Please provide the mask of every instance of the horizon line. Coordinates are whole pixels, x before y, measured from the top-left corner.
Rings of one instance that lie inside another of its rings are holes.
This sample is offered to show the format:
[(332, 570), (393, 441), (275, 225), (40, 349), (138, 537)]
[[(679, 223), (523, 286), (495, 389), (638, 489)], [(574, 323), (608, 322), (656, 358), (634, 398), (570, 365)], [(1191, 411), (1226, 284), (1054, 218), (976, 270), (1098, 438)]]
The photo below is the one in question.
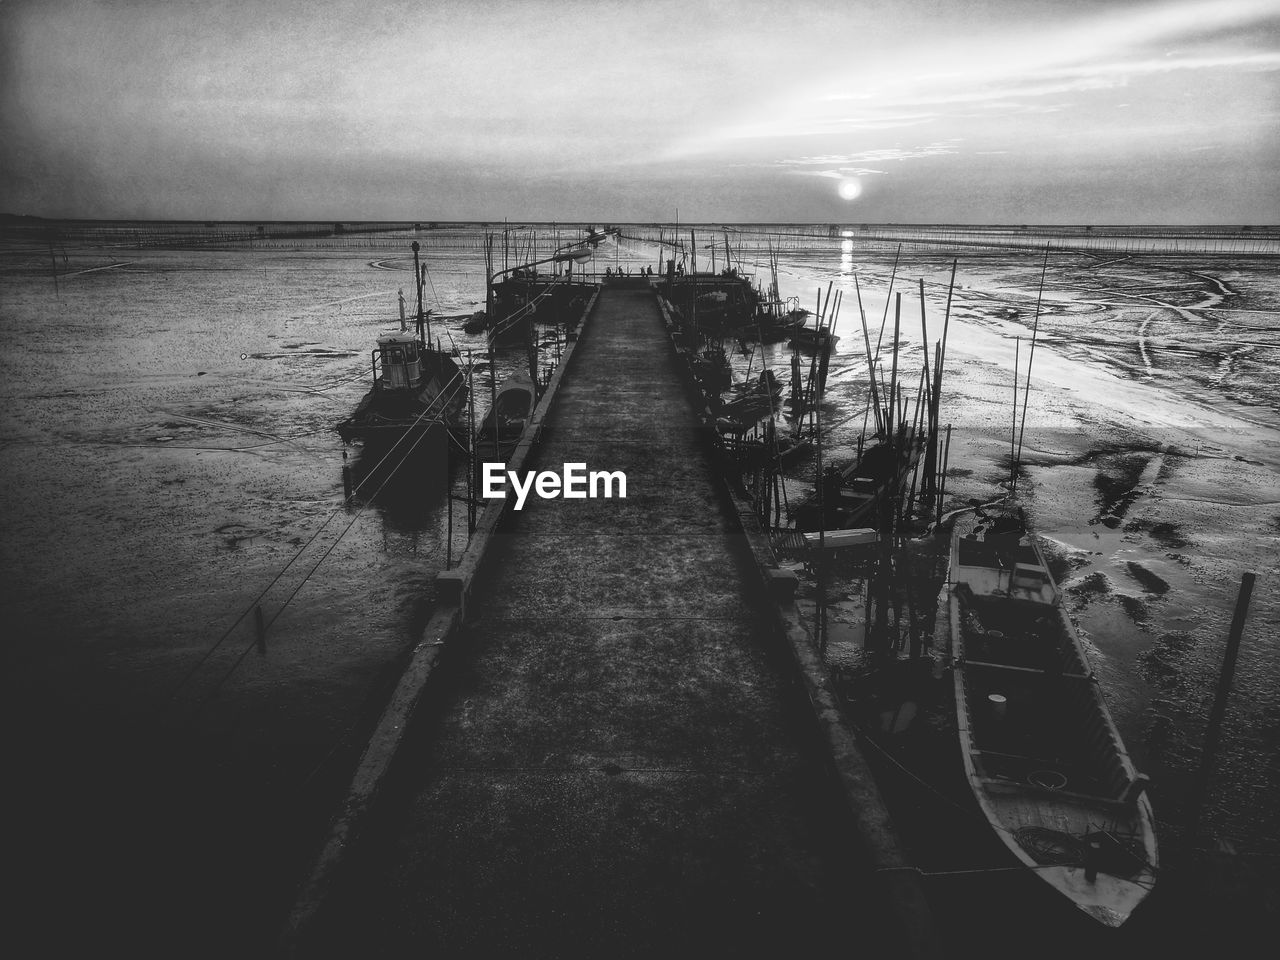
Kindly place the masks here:
[(389, 229), (417, 227), (423, 231), (453, 226), (461, 227), (498, 225), (551, 227), (576, 225), (682, 227), (710, 226), (719, 227), (779, 227), (874, 228), (883, 227), (906, 228), (955, 228), (968, 229), (991, 228), (1022, 230), (1039, 229), (1223, 229), (1280, 231), (1279, 223), (1227, 221), (1188, 223), (1078, 221), (1074, 222), (1000, 221), (974, 222), (948, 221), (872, 221), (825, 219), (821, 220), (606, 220), (599, 218), (566, 219), (562, 220), (495, 218), (460, 219), (403, 219), (326, 217), (322, 218), (227, 218), (81, 217), (49, 216), (0, 212), (0, 222), (84, 223), (107, 224), (116, 223), (216, 225), (293, 224), (370, 227), (384, 224)]

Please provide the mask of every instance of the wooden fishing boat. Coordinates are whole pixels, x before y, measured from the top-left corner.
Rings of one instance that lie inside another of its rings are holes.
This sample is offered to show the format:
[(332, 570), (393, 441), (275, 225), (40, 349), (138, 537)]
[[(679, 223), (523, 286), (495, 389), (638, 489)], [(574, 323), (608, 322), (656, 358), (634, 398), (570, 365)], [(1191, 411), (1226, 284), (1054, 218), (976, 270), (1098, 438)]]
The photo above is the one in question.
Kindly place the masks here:
[(536, 393), (534, 384), (528, 372), (519, 369), (502, 382), (496, 392), (492, 406), (477, 429), (476, 438), (482, 456), (490, 452), (496, 439), (500, 455), (509, 452), (519, 441), (533, 413), (536, 403)]
[(684, 322), (692, 324), (705, 331), (727, 332), (743, 326), (755, 316), (760, 297), (750, 278), (731, 268), (719, 273), (706, 273), (702, 272), (666, 277), (660, 285), (661, 291), (670, 304), (672, 309)]
[(793, 329), (788, 344), (795, 349), (810, 351), (822, 350), (828, 352), (840, 339), (838, 335), (833, 334), (827, 326), (823, 326), (817, 329), (803, 325)]
[(760, 372), (757, 377), (732, 384), (728, 390), (736, 397), (751, 396), (771, 396), (776, 399), (781, 396), (784, 387), (773, 370), (765, 369)]
[(531, 324), (553, 325), (558, 324), (575, 329), (581, 322), (592, 296), (598, 288), (597, 284), (574, 279), (568, 274), (539, 273), (534, 265), (509, 270), (505, 275), (494, 276), (490, 293), (490, 308), (485, 315), (485, 324), (474, 324), (467, 332), (476, 332), (475, 327), (486, 330), (494, 340), (504, 343), (522, 343), (528, 340)]
[(894, 501), (909, 479), (924, 450), (924, 438), (918, 434), (912, 437), (899, 430), (897, 443), (891, 446), (878, 437), (870, 441), (856, 460), (842, 468), (828, 467), (821, 506), (816, 495), (794, 507), (793, 516), (796, 529), (803, 532), (876, 526), (881, 506)]
[(741, 396), (722, 404), (716, 414), (716, 427), (721, 433), (741, 435), (753, 429), (763, 421), (773, 416), (776, 406), (776, 400), (765, 393)]
[(694, 376), (706, 394), (720, 394), (732, 386), (732, 369), (724, 349), (718, 345), (709, 345), (700, 351), (690, 355), (689, 362)]
[(448, 433), (459, 428), (467, 399), (466, 378), (452, 355), (423, 337), (408, 333), (380, 336), (371, 357), (372, 385), (352, 414), (338, 425), (338, 432), (345, 442), (361, 441), (366, 447), (389, 449), (408, 437), (415, 450), (436, 453), (447, 448)]
[[(528, 342), (533, 324), (560, 325), (572, 330), (581, 323), (599, 284), (574, 273), (574, 265), (591, 258), (594, 246), (610, 232), (598, 235), (592, 234), (585, 242), (571, 244), (544, 258), (493, 272), (491, 236), (487, 257), (488, 282), (483, 324), (475, 320), (467, 332), (486, 331), (492, 341), (505, 343)], [(550, 273), (537, 268), (551, 264)]]
[(1121, 926), (1153, 886), (1158, 852), (1144, 776), (1136, 772), (1120, 738), (1039, 545), (1020, 516), (980, 517), (975, 529), (957, 527), (952, 540), (946, 601), (949, 609), (952, 664), (960, 741), (967, 778), (985, 817), (1013, 855), (1035, 875), (1101, 924)]
[(780, 303), (761, 304), (757, 310), (756, 315), (733, 331), (733, 336), (737, 339), (746, 342), (776, 343), (790, 340), (800, 329), (804, 328), (810, 315), (809, 311), (799, 307), (789, 307)]
[(785, 467), (813, 449), (811, 437), (801, 434), (781, 434), (771, 435), (768, 425), (769, 421), (764, 421), (763, 436), (748, 437), (737, 431), (722, 431), (726, 450), (742, 470)]

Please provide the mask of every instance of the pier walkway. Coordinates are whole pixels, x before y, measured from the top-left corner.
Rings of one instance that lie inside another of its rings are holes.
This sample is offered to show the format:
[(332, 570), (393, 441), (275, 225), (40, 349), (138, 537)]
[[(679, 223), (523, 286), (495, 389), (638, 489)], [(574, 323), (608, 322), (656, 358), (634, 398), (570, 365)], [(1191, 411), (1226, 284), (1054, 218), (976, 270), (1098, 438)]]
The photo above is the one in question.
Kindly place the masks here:
[(627, 474), (627, 499), (530, 500), (503, 522), (467, 606), (467, 617), (398, 752), (391, 776), (315, 925), (308, 955), (387, 956), (418, 950), (445, 957), (803, 956), (833, 947), (886, 956), (866, 880), (802, 686), (758, 606), (760, 589), (749, 547), (723, 492), (654, 297), (648, 290), (606, 287), (566, 373), (528, 468), (560, 471), (566, 461)]

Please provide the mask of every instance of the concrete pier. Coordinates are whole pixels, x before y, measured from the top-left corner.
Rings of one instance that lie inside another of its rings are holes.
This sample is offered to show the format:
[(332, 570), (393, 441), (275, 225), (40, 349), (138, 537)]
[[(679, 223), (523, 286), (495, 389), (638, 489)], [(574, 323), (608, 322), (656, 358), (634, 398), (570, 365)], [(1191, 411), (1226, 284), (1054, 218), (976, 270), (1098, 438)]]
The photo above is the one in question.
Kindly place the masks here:
[(360, 841), (346, 850), (297, 945), (299, 955), (383, 956), (417, 949), (441, 956), (797, 956), (841, 946), (871, 955), (906, 955), (894, 921), (884, 923), (873, 858), (857, 837), (806, 687), (779, 631), (734, 504), (726, 497), (654, 297), (647, 289), (618, 288), (603, 291), (524, 469), (559, 470), (569, 461), (627, 474), (627, 499), (529, 499), (521, 512), (506, 512), (466, 590), (466, 616), (452, 616), (443, 664), (430, 679), (412, 724), (397, 733), (390, 773), (362, 817)]

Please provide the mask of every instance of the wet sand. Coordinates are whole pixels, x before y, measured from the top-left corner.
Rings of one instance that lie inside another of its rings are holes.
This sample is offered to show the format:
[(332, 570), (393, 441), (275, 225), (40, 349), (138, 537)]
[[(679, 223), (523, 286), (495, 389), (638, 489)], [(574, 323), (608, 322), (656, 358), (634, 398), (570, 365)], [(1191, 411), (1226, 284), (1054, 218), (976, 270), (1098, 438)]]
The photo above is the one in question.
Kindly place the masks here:
[[(1280, 398), (1271, 386), (1276, 368), (1280, 267), (1260, 260), (1246, 264), (1141, 258), (1108, 263), (1061, 253), (1049, 259), (1018, 474), (1017, 498), (1047, 542), (1068, 602), (1130, 753), (1154, 782), (1152, 795), (1171, 891), (1107, 949), (1161, 949), (1202, 938), (1205, 944), (1237, 943), (1275, 919), (1280, 826), (1280, 773), (1275, 760), (1280, 717), (1280, 658), (1271, 642), (1280, 614), (1280, 417)], [(945, 509), (992, 500), (1008, 492), (1013, 429), (1013, 368), (1016, 348), (1025, 380), (1042, 256), (1030, 250), (1022, 258), (960, 260), (948, 345), (942, 420), (954, 424)], [(1191, 844), (1185, 834), (1194, 776), (1241, 575), (1250, 570), (1258, 576), (1200, 836)], [(915, 834), (917, 854), (934, 870), (964, 870), (1001, 859), (954, 841), (974, 826), (951, 804), (900, 780), (894, 790), (930, 812)], [(916, 277), (925, 277), (931, 340), (939, 336), (949, 264), (917, 257), (902, 267), (907, 368), (918, 372), (920, 332)], [(867, 669), (860, 584), (839, 583), (829, 660), (851, 676)], [(834, 389), (865, 399), (865, 361), (850, 355), (862, 344), (847, 278), (828, 271), (845, 294)], [(893, 251), (871, 258), (854, 255), (875, 343)], [(851, 455), (861, 416), (841, 425), (842, 405), (833, 401), (823, 416), (837, 423), (833, 456)], [(917, 769), (938, 788), (959, 778), (949, 759), (916, 752)], [(1061, 949), (1103, 949), (1087, 929)], [(811, 464), (795, 469), (795, 493), (812, 488)], [(950, 921), (964, 930), (969, 917), (956, 915)]]

